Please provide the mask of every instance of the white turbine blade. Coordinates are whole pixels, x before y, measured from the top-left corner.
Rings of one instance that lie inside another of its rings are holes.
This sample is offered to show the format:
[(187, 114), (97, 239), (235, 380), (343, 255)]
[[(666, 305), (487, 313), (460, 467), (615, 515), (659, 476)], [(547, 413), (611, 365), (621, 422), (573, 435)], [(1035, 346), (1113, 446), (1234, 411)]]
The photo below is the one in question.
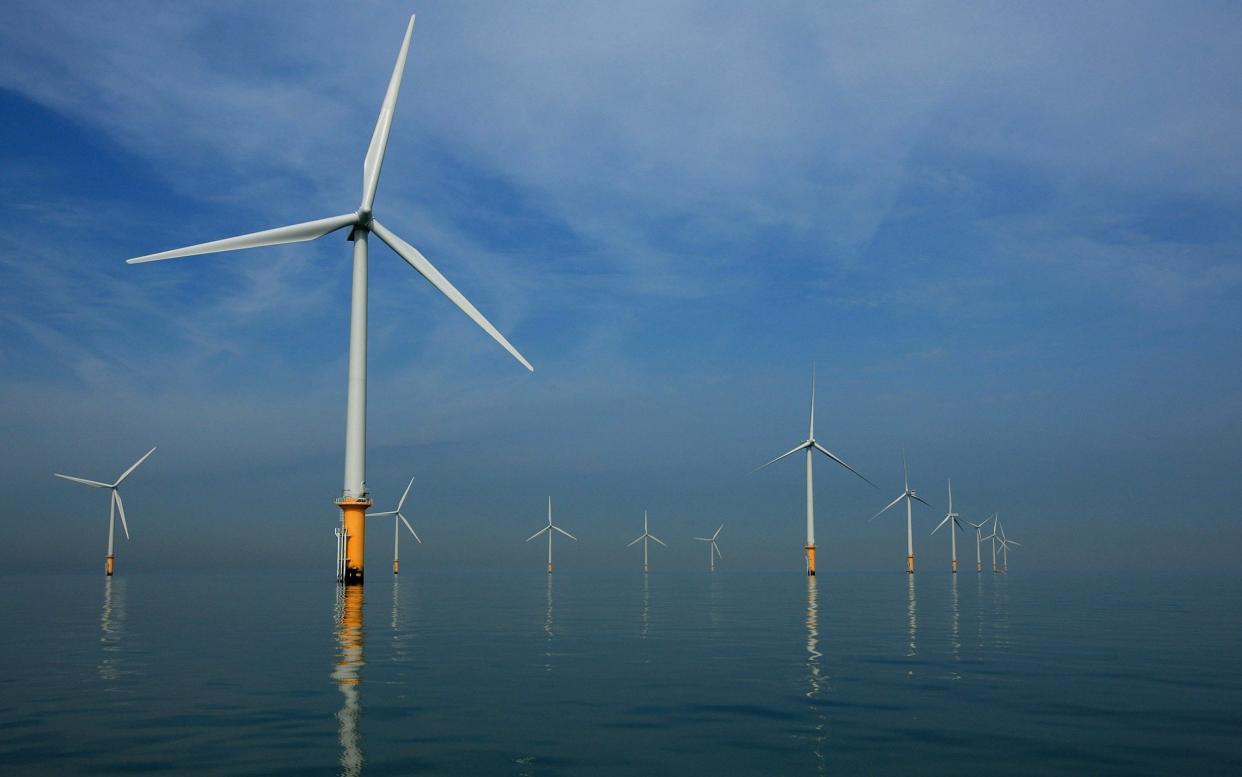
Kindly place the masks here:
[(983, 537), (982, 536), (982, 540), (988, 540), (992, 539), (997, 536), (994, 532), (993, 534), (987, 535)]
[(56, 477), (84, 484), (95, 487), (108, 488), (112, 487), (108, 484), (96, 481), (55, 473), (52, 474)]
[(559, 532), (568, 537), (572, 540), (577, 541), (576, 537), (564, 530), (559, 527), (552, 526), (552, 528)]
[(534, 368), (484, 316), (417, 250), (374, 219), (370, 226), (374, 233), (425, 278), (504, 348), (527, 369), (533, 372)]
[(358, 215), (350, 213), (332, 217), (199, 244), (187, 247), (138, 257), (126, 260), (128, 264), (133, 264), (205, 254), (307, 241), (318, 238), (344, 227), (358, 223)]
[(852, 468), (841, 459), (826, 449), (817, 442), (813, 443), (814, 448), (830, 458), (832, 460), (844, 467), (868, 483), (878, 488), (879, 487), (860, 473)]
[(397, 511), (399, 512), (402, 508), (407, 497), (412, 487), (414, 480), (412, 476), (406, 489), (401, 498), (398, 505)]
[(630, 543), (628, 543), (626, 547), (629, 547), (644, 539), (647, 535), (643, 534), (645, 535), (641, 535)]
[(716, 531), (712, 536), (712, 541), (714, 542), (716, 538), (717, 538), (723, 528), (723, 524), (721, 524)]
[(549, 525), (544, 527), (527, 539), (526, 542), (528, 542), (538, 537), (549, 530), (551, 527), (550, 523)]
[(908, 467), (906, 459), (906, 455), (904, 449), (902, 450), (903, 468), (903, 476), (905, 484), (905, 488), (908, 492), (909, 489), (908, 482)]
[(711, 538), (696, 537), (692, 538), (697, 541), (713, 542)]
[(808, 442), (804, 442), (787, 452), (764, 464), (752, 470), (752, 473), (762, 469), (784, 458), (808, 447), (811, 444)]
[(711, 545), (712, 548), (716, 554), (717, 557), (723, 559), (723, 554), (719, 549), (717, 544), (713, 541)]
[(869, 518), (869, 521), (871, 521), (895, 505), (899, 503), (899, 501), (905, 497), (905, 492), (891, 502), (884, 508)]
[(113, 488), (112, 491), (113, 497), (115, 501), (127, 541), (130, 537), (128, 531), (125, 513), (122, 500), (117, 489)]
[(405, 34), (390, 80), (364, 161), (363, 174), (363, 194), (361, 210), (367, 214), (371, 211), (383, 161), (406, 62), (409, 47), (415, 22), (415, 16), (411, 15)]
[(648, 534), (647, 536), (654, 541), (658, 543), (663, 546), (667, 547), (666, 543), (665, 543), (658, 538), (653, 535)]
[(951, 478), (948, 481), (948, 512), (952, 514), (952, 497)]
[(119, 485), (140, 465), (151, 455), (155, 452), (156, 448), (155, 446), (144, 455), (121, 475), (113, 485), (114, 487)]
[(931, 534), (934, 534), (949, 521), (953, 517), (950, 515), (946, 515), (944, 519), (934, 528)]
[(396, 515), (398, 512), (396, 509), (391, 511), (376, 512), (368, 513), (366, 517), (370, 518), (383, 517), (392, 515)]
[(413, 528), (406, 518), (399, 512), (397, 512), (396, 515), (406, 527), (414, 537), (419, 544), (421, 544), (421, 540), (418, 536)]
[(932, 507), (932, 505), (920, 497), (912, 493), (910, 495), (911, 499), (918, 501), (929, 507)]
[(1009, 545), (1017, 546), (1021, 547), (1023, 545), (1019, 542), (1015, 541), (1011, 539), (1008, 539), (1004, 541)]

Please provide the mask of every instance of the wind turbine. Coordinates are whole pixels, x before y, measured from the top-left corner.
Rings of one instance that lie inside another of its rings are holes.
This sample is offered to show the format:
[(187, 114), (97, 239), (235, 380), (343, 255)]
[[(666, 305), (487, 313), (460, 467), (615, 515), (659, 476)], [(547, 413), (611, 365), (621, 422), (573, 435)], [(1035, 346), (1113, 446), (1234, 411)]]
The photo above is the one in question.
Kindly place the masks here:
[(999, 523), (998, 513), (994, 513), (992, 517), (993, 525), (993, 529), (991, 534), (983, 538), (986, 540), (991, 540), (992, 562), (992, 569), (993, 573), (998, 573), (996, 554), (997, 534)]
[(1007, 574), (1007, 552), (1010, 545), (1021, 547), (1022, 544), (1006, 537), (1002, 524), (1001, 526), (998, 521), (997, 526), (999, 533), (999, 538), (1002, 554), (1002, 571)]
[(394, 519), (394, 547), (393, 574), (397, 575), (399, 571), (399, 527), (402, 522), (420, 545), (421, 540), (401, 511), (415, 480), (412, 476), (395, 510), (373, 513), (370, 517), (374, 518), (392, 515)]
[(644, 574), (648, 573), (648, 539), (653, 540), (667, 548), (667, 545), (649, 532), (648, 527), (648, 518), (647, 511), (644, 509), (644, 533), (627, 545), (627, 547), (632, 546), (641, 540), (643, 543), (643, 570)]
[(552, 501), (550, 495), (548, 498), (548, 522), (546, 526), (527, 539), (526, 542), (530, 542), (542, 534), (547, 533), (548, 537), (547, 572), (551, 574), (553, 570), (552, 555), (552, 531), (554, 530), (563, 534), (572, 540), (577, 541), (576, 537), (559, 527), (553, 525), (552, 518)]
[(982, 539), (981, 530), (991, 518), (991, 517), (979, 523), (968, 522), (970, 526), (976, 530), (976, 569), (977, 573), (981, 573), (981, 557), (980, 548)]
[(951, 521), (953, 525), (950, 531), (951, 541), (951, 569), (953, 574), (957, 574), (958, 568), (956, 553), (956, 537), (953, 529), (964, 531), (960, 521), (958, 513), (953, 512), (952, 500), (951, 480), (948, 481), (948, 511), (942, 522), (930, 533), (934, 535), (942, 526)]
[(931, 508), (929, 503), (917, 496), (916, 492), (909, 487), (908, 478), (908, 468), (904, 451), (903, 452), (904, 492), (868, 520), (873, 520), (905, 498), (907, 505), (907, 570), (909, 574), (914, 574), (915, 568), (912, 534), (912, 503), (917, 501)]
[(818, 451), (875, 487), (873, 483), (825, 448), (816, 441), (814, 431), (815, 405), (815, 371), (813, 366), (809, 432), (807, 439), (791, 450), (753, 470), (752, 473), (795, 453), (805, 450), (806, 454), (806, 540), (805, 551), (808, 577), (816, 574), (814, 524), (813, 473), (813, 452)]
[(114, 571), (114, 533), (115, 515), (119, 513), (126, 539), (129, 539), (125, 513), (122, 500), (119, 493), (119, 487), (157, 448), (153, 447), (119, 476), (114, 483), (105, 483), (57, 473), (52, 473), (56, 477), (98, 488), (105, 488), (110, 490), (110, 506), (108, 536), (108, 546), (105, 564), (105, 576), (112, 576)]
[(715, 569), (714, 562), (717, 557), (723, 558), (719, 550), (716, 540), (723, 527), (722, 523), (710, 538), (697, 537), (693, 538), (698, 541), (703, 541), (709, 543), (709, 571), (714, 573)]
[(308, 241), (348, 227), (353, 244), (353, 259), (344, 477), (343, 493), (336, 503), (342, 512), (346, 582), (359, 583), (363, 581), (365, 544), (365, 512), (372, 504), (365, 481), (365, 464), (368, 237), (373, 233), (427, 280), (530, 371), (534, 368), (506, 339), (419, 251), (373, 218), (373, 206), (415, 20), (411, 14), (363, 164), (361, 205), (354, 212), (129, 259), (127, 263), (134, 264), (219, 252)]

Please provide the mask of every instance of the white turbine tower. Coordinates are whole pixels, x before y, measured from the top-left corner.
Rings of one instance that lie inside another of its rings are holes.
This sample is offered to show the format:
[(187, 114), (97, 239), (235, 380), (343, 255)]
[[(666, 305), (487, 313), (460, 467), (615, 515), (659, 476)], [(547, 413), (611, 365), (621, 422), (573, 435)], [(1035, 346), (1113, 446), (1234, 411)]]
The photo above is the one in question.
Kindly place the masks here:
[(547, 563), (547, 571), (549, 575), (553, 572), (552, 552), (552, 531), (554, 530), (563, 534), (572, 540), (577, 541), (576, 537), (561, 528), (554, 525), (552, 521), (552, 501), (550, 495), (548, 498), (548, 522), (546, 526), (527, 539), (526, 542), (530, 542), (546, 532), (548, 536)]
[(912, 519), (912, 503), (917, 501), (931, 508), (929, 503), (917, 496), (916, 492), (909, 487), (908, 478), (908, 468), (903, 450), (904, 492), (868, 520), (873, 520), (905, 498), (907, 505), (907, 570), (909, 574), (914, 574), (915, 566), (913, 546)]
[(698, 541), (703, 541), (709, 543), (709, 571), (714, 573), (715, 569), (714, 563), (717, 557), (723, 558), (716, 541), (718, 536), (723, 528), (723, 523), (716, 531), (710, 538), (697, 537), (693, 538)]
[(113, 575), (114, 569), (114, 532), (115, 516), (119, 513), (124, 533), (128, 541), (129, 537), (124, 507), (119, 492), (119, 487), (157, 448), (153, 447), (119, 476), (114, 483), (105, 483), (57, 473), (53, 473), (55, 477), (64, 479), (97, 488), (105, 488), (110, 490), (110, 506), (108, 536), (108, 545), (105, 563), (105, 573), (107, 577)]
[(653, 540), (667, 548), (667, 545), (649, 532), (648, 527), (648, 518), (647, 511), (644, 509), (644, 533), (627, 545), (629, 547), (642, 540), (643, 544), (643, 570), (644, 574), (648, 573), (648, 540)]
[(968, 522), (970, 526), (976, 530), (976, 569), (977, 573), (981, 573), (981, 543), (982, 539), (981, 530), (991, 518), (991, 517), (979, 523)]
[(365, 537), (365, 511), (372, 505), (365, 481), (365, 456), (368, 238), (372, 232), (484, 330), (531, 372), (534, 368), (478, 310), (415, 248), (384, 226), (373, 216), (373, 206), (415, 20), (411, 15), (364, 161), (361, 203), (354, 212), (129, 259), (132, 264), (219, 252), (308, 241), (348, 227), (353, 244), (353, 263), (344, 478), (343, 494), (336, 503), (342, 511), (343, 535), (346, 550), (345, 575), (346, 582), (362, 582), (364, 569)]
[(815, 440), (814, 426), (815, 412), (815, 372), (813, 367), (809, 431), (807, 439), (791, 450), (753, 470), (755, 472), (797, 452), (805, 450), (806, 454), (806, 539), (805, 552), (808, 577), (816, 574), (816, 551), (814, 531), (813, 464), (813, 453), (817, 451), (844, 467), (873, 486), (873, 483), (825, 448)]
[(951, 540), (951, 569), (953, 574), (956, 574), (958, 570), (958, 564), (956, 554), (956, 538), (954, 529), (964, 531), (959, 518), (959, 514), (953, 511), (952, 498), (951, 480), (948, 481), (948, 511), (942, 522), (930, 533), (934, 535), (942, 526), (951, 521), (952, 525), (950, 532)]
[(986, 540), (991, 540), (992, 566), (993, 573), (997, 573), (998, 569), (996, 555), (997, 535), (999, 523), (998, 513), (994, 513), (992, 517), (993, 526), (992, 533), (984, 538)]
[(393, 574), (397, 575), (399, 571), (399, 529), (402, 522), (420, 545), (421, 540), (401, 511), (415, 480), (412, 476), (395, 510), (372, 513), (371, 518), (390, 516), (394, 516), (394, 547)]

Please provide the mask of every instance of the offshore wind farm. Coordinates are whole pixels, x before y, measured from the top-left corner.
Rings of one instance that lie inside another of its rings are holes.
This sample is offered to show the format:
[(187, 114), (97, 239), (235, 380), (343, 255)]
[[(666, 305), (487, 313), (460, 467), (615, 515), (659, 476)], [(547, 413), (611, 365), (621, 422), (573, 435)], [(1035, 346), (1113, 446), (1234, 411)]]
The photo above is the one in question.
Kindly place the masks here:
[[(1110, 5), (1056, 11), (1015, 6), (711, 8), (688, 2), (623, 6), (192, 5), (170, 9), (19, 3), (0, 36), (0, 200), (11, 215), (0, 233), (0, 525), (7, 530), (10, 637), (0, 643), (0, 764), (22, 773), (898, 774), (999, 769), (1008, 773), (1231, 773), (1242, 767), (1233, 712), (1242, 698), (1235, 606), (1242, 589), (1229, 474), (1242, 462), (1237, 345), (1242, 174), (1226, 128), (1242, 121), (1236, 8)], [(373, 260), (372, 235), (403, 261)]]

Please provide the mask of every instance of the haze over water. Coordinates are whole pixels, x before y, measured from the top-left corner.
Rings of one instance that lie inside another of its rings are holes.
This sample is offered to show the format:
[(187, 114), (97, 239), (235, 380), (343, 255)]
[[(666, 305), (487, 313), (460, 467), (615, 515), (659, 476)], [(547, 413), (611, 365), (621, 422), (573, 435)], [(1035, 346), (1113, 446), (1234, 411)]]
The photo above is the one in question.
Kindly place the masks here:
[(376, 564), (365, 587), (338, 588), (329, 575), (122, 574), (109, 581), (94, 575), (5, 578), (10, 629), (0, 651), (0, 760), (12, 773), (149, 771), (237, 774), (677, 774), (945, 773), (987, 769), (1004, 773), (1235, 773), (1242, 768), (1242, 669), (1237, 658), (1238, 578), (1044, 574), (1024, 569), (1005, 574), (823, 573), (816, 579), (722, 569), (631, 572), (425, 572), (412, 562), (395, 581)]

